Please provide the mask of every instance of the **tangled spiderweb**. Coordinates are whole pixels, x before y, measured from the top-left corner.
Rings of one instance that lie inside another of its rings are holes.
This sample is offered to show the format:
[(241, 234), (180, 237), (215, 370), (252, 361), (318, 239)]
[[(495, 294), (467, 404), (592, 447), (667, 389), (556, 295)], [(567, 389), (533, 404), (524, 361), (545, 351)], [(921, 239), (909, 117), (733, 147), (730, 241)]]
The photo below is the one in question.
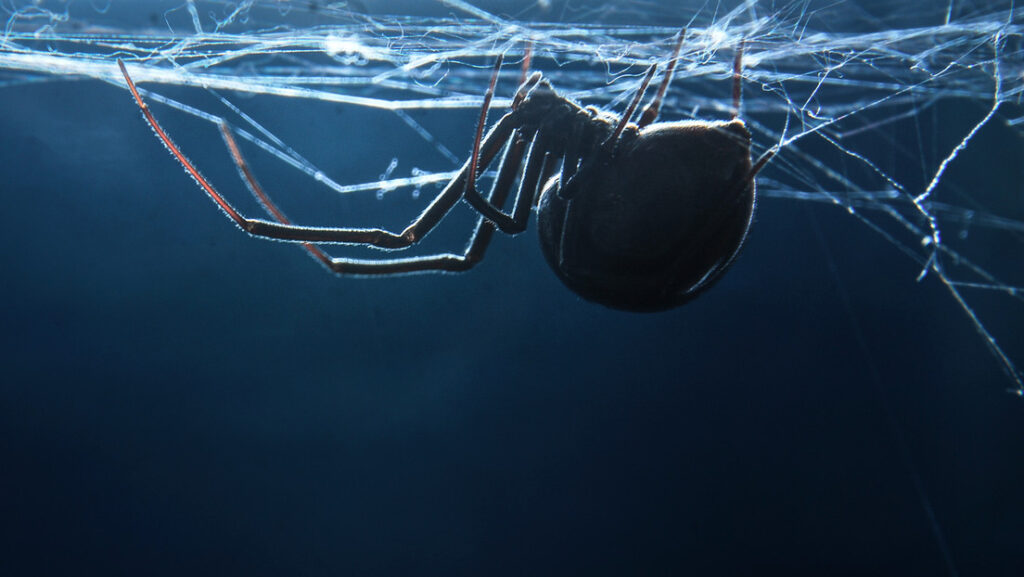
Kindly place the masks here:
[[(918, 264), (919, 280), (938, 279), (1007, 374), (1016, 395), (1024, 395), (1024, 375), (974, 308), (977, 301), (998, 299), (1001, 306), (1020, 306), (1024, 293), (1024, 197), (1019, 180), (996, 190), (976, 190), (946, 177), (982, 131), (1005, 130), (1018, 148), (1024, 135), (1021, 95), (1024, 86), (1023, 11), (1011, 2), (837, 3), (808, 0), (683, 3), (669, 7), (637, 0), (601, 3), (590, 9), (578, 2), (534, 2), (513, 16), (462, 0), (413, 3), (405, 7), (421, 14), (379, 15), (373, 2), (301, 3), (265, 0), (157, 2), (142, 7), (66, 2), (7, 0), (0, 3), (7, 22), (0, 40), (0, 86), (74, 78), (98, 80), (125, 87), (115, 61), (122, 58), (150, 101), (215, 124), (227, 121), (238, 135), (336, 194), (383, 193), (447, 182), (464, 159), (416, 119), (419, 112), (478, 109), (496, 56), (505, 53), (507, 62), (533, 54), (532, 66), (553, 77), (559, 89), (579, 102), (622, 109), (650, 63), (663, 63), (680, 28), (686, 29), (675, 82), (662, 111), (665, 118), (728, 118), (732, 104), (718, 87), (727, 83), (736, 46), (745, 43), (743, 116), (754, 137), (754, 157), (772, 148), (778, 153), (758, 179), (762, 198), (832, 204), (842, 209)], [(446, 167), (400, 173), (395, 159), (377, 181), (340, 184), (225, 95), (301, 99), (389, 111), (408, 125), (411, 134), (452, 162)], [(160, 94), (168, 86), (193, 87), (217, 96), (218, 105), (200, 108)], [(502, 72), (498, 92), (511, 95), (521, 72), (511, 65)], [(990, 259), (978, 237), (1002, 246), (1003, 259)], [(510, 101), (496, 98), (493, 107), (506, 107)]]

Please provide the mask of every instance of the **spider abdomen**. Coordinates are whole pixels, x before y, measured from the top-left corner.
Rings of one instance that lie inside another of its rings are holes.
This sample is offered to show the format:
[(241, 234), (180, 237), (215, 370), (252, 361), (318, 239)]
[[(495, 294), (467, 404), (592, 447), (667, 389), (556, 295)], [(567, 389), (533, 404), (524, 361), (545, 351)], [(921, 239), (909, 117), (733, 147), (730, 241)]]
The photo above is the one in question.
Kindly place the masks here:
[(659, 123), (646, 127), (633, 138), (622, 140), (617, 149), (586, 166), (580, 166), (572, 197), (565, 199), (557, 186), (547, 187), (540, 203), (538, 220), (542, 248), (549, 264), (568, 287), (585, 298), (613, 308), (638, 311), (658, 311), (678, 306), (692, 299), (718, 279), (734, 258), (749, 230), (755, 195), (750, 158), (750, 135), (740, 120), (716, 123), (698, 122)]

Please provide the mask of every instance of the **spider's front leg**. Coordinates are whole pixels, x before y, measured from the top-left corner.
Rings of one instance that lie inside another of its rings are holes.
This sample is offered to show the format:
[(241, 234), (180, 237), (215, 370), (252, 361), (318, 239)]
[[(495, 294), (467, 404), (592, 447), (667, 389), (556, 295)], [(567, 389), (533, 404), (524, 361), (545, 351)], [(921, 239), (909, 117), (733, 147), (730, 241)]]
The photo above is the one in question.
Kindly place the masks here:
[[(571, 111), (573, 105), (551, 92), (553, 99), (539, 101), (527, 99), (538, 86), (547, 86), (538, 71), (522, 82), (513, 100), (512, 111), (505, 117), (517, 115), (520, 119), (516, 137), (530, 142), (526, 165), (520, 180), (511, 214), (502, 211), (502, 204), (514, 179), (506, 183), (496, 181), (490, 198), (484, 198), (476, 189), (474, 176), (479, 173), (477, 167), (480, 139), (502, 60), (499, 56), (486, 94), (477, 129), (477, 134), (470, 162), (470, 172), (474, 177), (466, 182), (464, 199), (505, 234), (517, 234), (525, 231), (531, 209), (536, 205), (540, 183), (552, 174), (558, 159), (564, 152), (564, 146), (556, 146), (557, 150), (553, 150), (552, 126), (562, 124), (551, 120), (550, 116), (553, 111), (562, 106)], [(500, 204), (493, 198), (499, 189), (502, 195)], [(518, 172), (518, 166), (514, 166), (514, 172)], [(562, 116), (563, 123), (568, 117)]]
[(506, 185), (496, 181), (490, 200), (484, 198), (473, 189), (469, 189), (467, 184), (466, 201), (505, 234), (517, 234), (526, 230), (530, 211), (535, 204), (534, 200), (539, 192), (539, 187), (543, 175), (549, 175), (555, 162), (553, 154), (548, 150), (550, 140), (545, 133), (538, 131), (533, 136), (522, 177), (516, 193), (513, 208), (510, 214), (503, 213), (501, 209), (509, 190), (503, 190), (501, 195), (496, 199), (498, 188), (511, 188), (512, 180)]
[[(382, 275), (430, 271), (444, 271), (457, 272), (467, 270), (480, 261), (494, 234), (495, 226), (481, 216), (475, 226), (463, 254), (440, 254), (420, 257), (372, 260), (331, 257), (314, 244), (303, 242), (303, 247), (317, 260), (334, 272), (341, 274)], [(515, 132), (502, 159), (497, 178), (492, 187), (490, 200), (500, 206), (504, 205), (521, 163), (525, 145), (523, 139)], [(265, 193), (248, 166), (227, 126), (222, 125), (222, 134), (234, 161), (251, 191), (270, 214), (282, 224), (289, 225), (288, 219)], [(459, 190), (465, 181), (456, 176), (439, 198), (443, 198), (448, 189)], [(430, 206), (410, 228), (427, 221), (424, 217), (431, 211)]]
[[(400, 234), (380, 229), (317, 227), (298, 226), (291, 223), (264, 192), (242, 156), (227, 126), (221, 126), (222, 134), (236, 164), (248, 185), (275, 221), (250, 218), (241, 214), (204, 178), (163, 129), (141, 96), (123, 62), (119, 60), (118, 64), (132, 94), (144, 117), (171, 153), (206, 193), (240, 228), (255, 236), (302, 242), (309, 253), (334, 272), (353, 274), (394, 274), (433, 270), (466, 270), (480, 260), (493, 234), (493, 225), (481, 221), (476, 227), (467, 250), (462, 255), (446, 254), (400, 259), (364, 260), (329, 257), (312, 243), (365, 244), (387, 249), (405, 248), (423, 238), (461, 198), (475, 162), (467, 162), (437, 198)], [(481, 142), (479, 136), (475, 145), (481, 152), (478, 163), (481, 169), (488, 166), (515, 132), (517, 120), (510, 112), (500, 119)], [(521, 160), (522, 145), (517, 137), (503, 159), (503, 172), (510, 172), (512, 181)], [(501, 185), (511, 177), (507, 175), (494, 183), (494, 201), (504, 203), (511, 182)]]

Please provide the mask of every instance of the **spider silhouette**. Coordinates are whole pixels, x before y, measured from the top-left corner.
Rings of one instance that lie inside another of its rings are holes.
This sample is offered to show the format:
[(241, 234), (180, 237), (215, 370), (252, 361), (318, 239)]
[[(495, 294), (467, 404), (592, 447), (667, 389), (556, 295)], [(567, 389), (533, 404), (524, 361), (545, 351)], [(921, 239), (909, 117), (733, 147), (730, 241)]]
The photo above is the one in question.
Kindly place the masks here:
[[(389, 275), (429, 271), (466, 271), (481, 261), (496, 230), (513, 235), (526, 230), (531, 211), (536, 210), (541, 247), (548, 263), (564, 284), (582, 297), (613, 308), (636, 311), (660, 311), (684, 304), (711, 286), (733, 262), (750, 228), (755, 201), (755, 176), (773, 154), (771, 150), (752, 165), (750, 154), (751, 137), (739, 115), (743, 45), (738, 46), (733, 66), (733, 118), (729, 121), (655, 122), (671, 79), (686, 30), (680, 33), (656, 95), (633, 124), (631, 120), (658, 67), (650, 66), (634, 98), (621, 116), (591, 107), (583, 107), (558, 93), (538, 71), (522, 82), (508, 111), (484, 134), (485, 122), (503, 57), (498, 57), (484, 100), (470, 158), (442, 191), (400, 234), (376, 228), (311, 227), (294, 225), (261, 188), (225, 122), (220, 125), (221, 134), (242, 177), (274, 221), (243, 217), (198, 171), (164, 131), (141, 96), (122, 61), (117, 61), (133, 97), (157, 136), (215, 203), (243, 230), (254, 236), (301, 242), (308, 253), (336, 274)], [(316, 243), (364, 244), (390, 250), (408, 248), (428, 234), (460, 199), (482, 214), (463, 254), (438, 254), (420, 257), (361, 260), (328, 256)], [(486, 197), (477, 190), (477, 179), (499, 157), (497, 174)], [(510, 212), (504, 209), (510, 195), (515, 197)]]

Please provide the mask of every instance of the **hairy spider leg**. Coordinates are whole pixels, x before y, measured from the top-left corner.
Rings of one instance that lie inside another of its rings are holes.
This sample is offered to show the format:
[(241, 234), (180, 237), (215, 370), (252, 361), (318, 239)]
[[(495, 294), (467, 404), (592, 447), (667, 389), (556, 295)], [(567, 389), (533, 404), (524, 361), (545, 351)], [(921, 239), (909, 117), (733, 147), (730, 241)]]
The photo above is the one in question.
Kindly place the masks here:
[(239, 227), (253, 235), (289, 240), (319, 242), (337, 242), (370, 244), (384, 248), (400, 248), (409, 244), (402, 236), (377, 229), (336, 229), (298, 226), (247, 218), (236, 210), (200, 173), (165, 132), (148, 107), (128, 73), (122, 60), (117, 61), (134, 98), (148, 123), (171, 153), (207, 194)]
[(636, 109), (643, 97), (654, 75), (657, 68), (657, 64), (652, 64), (647, 70), (644, 78), (636, 94), (627, 108), (613, 132), (602, 145), (603, 148), (614, 148), (618, 141), (619, 137), (631, 119)]
[[(367, 244), (388, 249), (406, 248), (424, 237), (458, 201), (462, 194), (470, 167), (468, 162), (426, 209), (400, 235), (379, 229), (364, 229), (297, 226), (286, 222), (274, 222), (244, 217), (204, 178), (166, 133), (148, 107), (130, 76), (123, 61), (118, 60), (118, 64), (136, 103), (150, 126), (176, 159), (215, 203), (241, 228), (252, 235), (291, 241), (357, 244)], [(330, 268), (338, 272), (361, 274), (393, 274), (426, 270), (464, 270), (476, 263), (489, 242), (486, 232), (479, 224), (472, 237), (471, 244), (464, 255), (444, 255), (386, 260), (331, 259)], [(490, 164), (515, 130), (513, 114), (508, 113), (495, 124), (480, 145), (482, 151), (478, 165), (483, 168)]]
[[(431, 271), (462, 272), (468, 270), (481, 261), (494, 235), (496, 229), (493, 223), (481, 216), (478, 220), (462, 254), (438, 254), (407, 258), (371, 260), (329, 257), (327, 262), (322, 261), (331, 271), (341, 274), (374, 275), (389, 275)], [(510, 143), (508, 150), (503, 157), (492, 192), (491, 200), (501, 206), (505, 203), (510, 188), (515, 179), (524, 148), (522, 140), (517, 138)]]
[[(542, 74), (538, 71), (529, 76), (529, 70), (532, 62), (533, 48), (533, 40), (527, 42), (521, 71), (520, 86), (516, 93), (511, 106), (511, 110), (516, 110), (529, 93), (542, 79)], [(542, 172), (539, 177), (538, 186), (541, 186), (550, 179), (557, 167), (557, 163), (552, 156), (548, 155)], [(535, 189), (531, 204), (534, 208), (538, 206), (541, 195), (539, 189)], [(571, 148), (578, 143), (575, 136), (570, 136), (567, 141), (568, 146), (563, 148)], [(563, 173), (570, 160), (563, 151), (564, 162), (563, 167)], [(578, 134), (578, 125), (574, 123), (571, 131), (572, 135)], [(512, 212), (516, 213), (519, 209), (520, 197), (517, 196), (516, 207)], [(527, 209), (526, 216), (521, 219), (525, 223), (528, 219), (529, 212)], [(522, 193), (522, 183), (518, 192)], [(575, 164), (573, 164), (572, 170), (575, 170)], [(574, 163), (578, 163), (577, 158)]]
[[(576, 193), (579, 187), (576, 176), (578, 167), (593, 166), (601, 162), (600, 157), (614, 153), (619, 138), (632, 117), (639, 104), (642, 100), (657, 69), (657, 64), (652, 64), (647, 70), (641, 84), (629, 105), (618, 122), (613, 132), (604, 140), (600, 146), (593, 149), (584, 157), (577, 159), (574, 154), (566, 154), (567, 162), (574, 163), (570, 168), (572, 176), (560, 181), (561, 187), (559, 194), (564, 200), (570, 200)], [(579, 140), (578, 136), (573, 136), (574, 140)], [(670, 80), (670, 76), (666, 75), (666, 79)], [(571, 148), (570, 144), (565, 148)]]
[[(463, 199), (506, 234), (517, 234), (525, 231), (541, 178), (546, 173), (550, 174), (548, 147), (549, 139), (542, 131), (535, 129), (525, 136), (522, 130), (516, 130), (513, 137), (514, 142), (532, 141), (526, 162), (526, 167), (517, 190), (512, 215), (502, 212), (500, 203), (493, 201), (498, 192), (503, 203), (514, 181), (497, 180), (492, 187), (491, 200), (483, 198), (478, 192), (475, 182), (478, 172), (476, 168), (479, 144), (503, 59), (500, 54), (494, 68), (479, 117), (473, 151), (470, 163), (470, 174), (474, 176), (467, 181)], [(517, 110), (531, 89), (539, 83), (542, 77), (538, 71), (522, 82), (513, 100), (512, 111)], [(522, 155), (512, 159), (507, 152), (502, 161), (503, 167), (515, 161), (513, 175), (522, 161)], [(527, 73), (528, 57), (524, 62), (523, 77)]]
[(525, 167), (515, 199), (511, 217), (499, 211), (500, 220), (496, 221), (499, 230), (508, 234), (517, 234), (526, 230), (531, 209), (535, 204), (535, 199), (539, 197), (539, 188), (545, 174), (550, 175), (555, 163), (553, 154), (550, 150), (550, 139), (546, 132), (537, 130), (525, 163)]
[(147, 122), (172, 154), (193, 178), (230, 218), (243, 228), (246, 219), (232, 206), (201, 176), (197, 170), (174, 143), (156, 120), (148, 106), (143, 100), (129, 74), (123, 61), (118, 58), (118, 65), (138, 106), (142, 112)]
[(515, 95), (510, 108), (515, 111), (521, 104), (529, 93), (542, 79), (542, 75), (539, 71), (535, 71), (526, 81), (524, 81), (520, 86)]
[[(503, 183), (495, 182), (491, 195), (491, 200), (484, 199), (475, 191), (468, 191), (465, 200), (500, 230), (507, 234), (517, 234), (526, 231), (530, 210), (535, 204), (540, 183), (545, 175), (550, 176), (554, 168), (553, 158), (557, 154), (549, 150), (550, 140), (544, 131), (534, 129), (527, 137), (518, 130), (515, 138), (524, 142), (532, 141), (526, 158), (524, 171), (515, 195), (514, 205), (510, 215), (503, 212), (499, 203), (493, 200), (501, 186), (511, 187), (514, 182)], [(505, 196), (509, 191), (501, 190)], [(502, 159), (506, 162), (511, 159)]]
[(638, 127), (642, 128), (656, 121), (659, 114), (662, 102), (672, 79), (681, 49), (682, 44), (687, 30), (683, 27), (678, 34), (672, 57), (669, 62), (661, 82), (655, 96), (652, 100), (643, 110), (637, 122)]
[(581, 141), (584, 131), (584, 127), (579, 123), (574, 123), (566, 138), (564, 157), (562, 168), (559, 178), (559, 183), (562, 184), (569, 182), (578, 170), (581, 159)]
[[(236, 166), (243, 177), (248, 187), (264, 209), (281, 224), (288, 225), (292, 223), (287, 217), (265, 192), (255, 177), (251, 169), (241, 153), (236, 141), (233, 136), (227, 123), (222, 121), (219, 126), (222, 137)], [(317, 246), (306, 242), (301, 245), (313, 258), (328, 266), (330, 265), (330, 257)]]
[(526, 82), (532, 62), (533, 48), (533, 40), (528, 40), (525, 46), (520, 78), (518, 82), (521, 87)]
[[(742, 98), (742, 63), (745, 44), (745, 40), (740, 40), (735, 53), (733, 64), (733, 119), (739, 118), (741, 110)], [(778, 149), (778, 145), (766, 151), (753, 165), (748, 177), (751, 182), (760, 171), (774, 156)]]
[(478, 165), (480, 146), (486, 122), (486, 117), (493, 97), (496, 84), (504, 56), (503, 54), (499, 54), (496, 60), (487, 91), (486, 90), (476, 130), (470, 164), (469, 178), (466, 183), (466, 195), (476, 194), (475, 182), (478, 177)]
[[(495, 225), (481, 215), (474, 227), (463, 254), (439, 254), (408, 258), (369, 260), (331, 257), (326, 264), (333, 272), (343, 274), (376, 275), (386, 275), (430, 271), (462, 272), (468, 270), (481, 261), (496, 231)], [(503, 207), (516, 176), (524, 151), (524, 142), (518, 138), (513, 138), (502, 158), (497, 177), (492, 188), (491, 201)], [(459, 188), (454, 180), (449, 186), (455, 190)]]
[(748, 178), (752, 180), (771, 159), (777, 151), (777, 147), (773, 147), (768, 150), (756, 161), (752, 167)]
[[(481, 217), (475, 226), (463, 255), (442, 254), (402, 259), (367, 260), (331, 257), (311, 243), (302, 243), (307, 252), (333, 272), (345, 274), (396, 274), (432, 270), (462, 271), (470, 268), (481, 260), (495, 232), (494, 225)], [(263, 190), (248, 165), (226, 123), (221, 123), (221, 131), (234, 161), (250, 189), (267, 211), (285, 225), (290, 221)], [(520, 138), (509, 144), (509, 149), (503, 157), (491, 196), (492, 201), (500, 206), (504, 204), (523, 154), (524, 144)]]
[(733, 119), (740, 118), (742, 99), (742, 63), (745, 41), (741, 39), (736, 49), (733, 64), (733, 86), (732, 90), (733, 110)]
[[(361, 260), (345, 258), (330, 258), (330, 262), (326, 263), (329, 269), (336, 273), (370, 275), (386, 275), (428, 271), (439, 271), (460, 272), (468, 270), (481, 261), (496, 231), (495, 225), (481, 215), (474, 227), (463, 254), (439, 254), (419, 257), (382, 260)], [(499, 206), (504, 205), (517, 173), (517, 169), (521, 161), (524, 149), (524, 142), (518, 138), (514, 138), (502, 159), (495, 182), (492, 189), (491, 200)]]

